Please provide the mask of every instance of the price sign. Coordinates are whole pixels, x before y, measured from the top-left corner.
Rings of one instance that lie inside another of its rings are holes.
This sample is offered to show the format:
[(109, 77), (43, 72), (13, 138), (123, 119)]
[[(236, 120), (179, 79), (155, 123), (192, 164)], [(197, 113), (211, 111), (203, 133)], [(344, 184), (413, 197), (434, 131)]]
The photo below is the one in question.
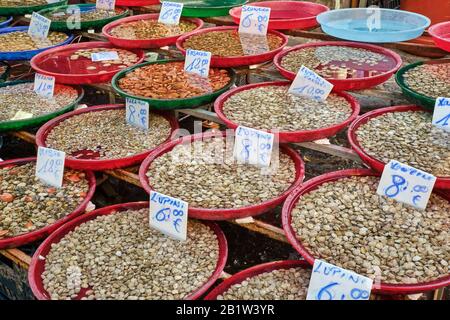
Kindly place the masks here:
[(139, 100), (132, 98), (126, 98), (126, 119), (127, 123), (133, 126), (146, 130), (148, 130), (149, 126), (149, 105), (146, 101)]
[(117, 52), (115, 51), (105, 51), (101, 52), (91, 53), (91, 59), (93, 62), (104, 61), (115, 60), (119, 60), (119, 56)]
[(51, 20), (35, 12), (33, 12), (31, 17), (31, 21), (28, 30), (28, 35), (33, 38), (35, 38), (42, 39), (47, 38), (50, 28), (51, 22)]
[(183, 3), (179, 3), (163, 1), (161, 7), (160, 13), (158, 21), (160, 23), (172, 25), (178, 25), (179, 23), (183, 7)]
[(200, 51), (196, 50), (188, 49), (186, 52), (186, 56), (184, 68), (185, 72), (198, 74), (203, 77), (208, 77), (209, 73), (210, 64), (211, 58), (211, 52)]
[(160, 231), (165, 234), (178, 240), (185, 241), (187, 237), (188, 206), (188, 203), (179, 199), (164, 195), (154, 191), (150, 191), (150, 214), (149, 218), (150, 226)]
[(314, 100), (325, 101), (334, 86), (332, 84), (321, 77), (313, 71), (302, 65), (288, 91), (290, 93), (294, 95), (307, 97)]
[(146, 54), (146, 58), (145, 60), (149, 62), (152, 62), (157, 61), (159, 56), (158, 53), (154, 52), (147, 52)]
[(274, 140), (274, 134), (265, 132), (242, 126), (239, 126), (236, 130), (235, 134), (234, 157), (240, 162), (264, 167), (268, 167), (270, 164)]
[(65, 154), (64, 152), (48, 148), (42, 147), (38, 147), (38, 153), (36, 167), (36, 176), (46, 184), (59, 188), (62, 186), (63, 176), (64, 172)]
[(239, 33), (243, 33), (261, 35), (266, 35), (268, 27), (271, 9), (266, 7), (248, 6), (242, 6), (239, 29)]
[(115, 0), (96, 0), (96, 8), (106, 10), (114, 10), (115, 8)]
[(437, 127), (442, 129), (448, 132), (450, 132), (450, 98), (440, 97), (436, 100), (435, 106), (432, 123)]
[(13, 118), (9, 119), (12, 120), (19, 120), (28, 119), (33, 117), (33, 114), (20, 110), (18, 111), (17, 111)]
[(377, 190), (377, 194), (381, 195), (412, 206), (419, 209), (425, 209), (437, 178), (431, 174), (430, 174), (397, 161), (391, 160), (385, 167)]
[(35, 76), (34, 86), (34, 90), (37, 94), (47, 98), (52, 98), (54, 94), (55, 82), (55, 77), (36, 73)]
[(306, 300), (369, 300), (373, 283), (372, 279), (358, 274), (352, 271), (347, 270), (320, 260), (316, 259), (313, 267)]

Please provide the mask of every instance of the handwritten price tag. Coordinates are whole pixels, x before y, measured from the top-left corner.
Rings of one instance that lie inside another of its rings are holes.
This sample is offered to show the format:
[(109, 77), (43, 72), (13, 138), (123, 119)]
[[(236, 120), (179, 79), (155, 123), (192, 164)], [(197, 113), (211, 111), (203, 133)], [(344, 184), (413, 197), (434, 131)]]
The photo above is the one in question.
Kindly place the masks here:
[(96, 0), (96, 8), (100, 9), (109, 10), (114, 10), (115, 8), (115, 0)]
[(178, 25), (180, 20), (181, 15), (183, 8), (183, 4), (179, 3), (163, 1), (162, 3), (159, 17), (158, 22), (165, 24), (174, 25)]
[(264, 167), (268, 167), (270, 164), (274, 140), (274, 134), (265, 132), (242, 126), (239, 126), (236, 130), (235, 136), (234, 153), (234, 157), (240, 162)]
[(302, 65), (288, 91), (290, 93), (294, 95), (307, 97), (314, 100), (325, 101), (333, 87), (333, 85), (308, 68)]
[(385, 167), (377, 190), (377, 194), (381, 195), (412, 206), (419, 209), (425, 209), (437, 178), (430, 174), (394, 160), (391, 160)]
[(178, 240), (185, 241), (187, 237), (188, 206), (188, 203), (179, 199), (164, 195), (154, 191), (150, 191), (150, 218), (149, 216), (150, 226), (160, 231), (165, 234)]
[(51, 20), (35, 12), (33, 12), (31, 17), (31, 21), (28, 30), (28, 35), (33, 38), (35, 38), (42, 39), (47, 38), (50, 28), (51, 22)]
[(133, 126), (146, 130), (148, 130), (149, 126), (149, 104), (145, 101), (139, 100), (132, 98), (126, 98), (126, 119), (127, 123)]
[(189, 73), (194, 73), (199, 75), (203, 77), (208, 77), (209, 73), (210, 64), (211, 58), (211, 52), (200, 51), (196, 50), (188, 49), (186, 52), (186, 56), (185, 61), (184, 70)]
[(369, 300), (373, 283), (372, 279), (358, 274), (354, 272), (339, 267), (320, 260), (316, 258), (313, 268), (306, 300)]
[(92, 53), (91, 56), (91, 60), (94, 62), (102, 61), (117, 60), (119, 59), (119, 56), (117, 52), (115, 51), (103, 51), (105, 52), (100, 52)]
[(64, 172), (65, 154), (64, 152), (48, 148), (42, 147), (38, 147), (38, 153), (36, 167), (36, 176), (46, 184), (59, 188), (62, 186), (63, 176)]
[(437, 127), (442, 129), (448, 132), (450, 132), (450, 98), (440, 97), (436, 100), (432, 123)]
[(239, 29), (239, 33), (243, 33), (259, 35), (266, 35), (268, 27), (271, 9), (266, 7), (248, 6), (242, 6)]
[(55, 82), (55, 77), (36, 73), (35, 76), (34, 87), (34, 91), (38, 94), (44, 97), (48, 98), (52, 98), (54, 94)]

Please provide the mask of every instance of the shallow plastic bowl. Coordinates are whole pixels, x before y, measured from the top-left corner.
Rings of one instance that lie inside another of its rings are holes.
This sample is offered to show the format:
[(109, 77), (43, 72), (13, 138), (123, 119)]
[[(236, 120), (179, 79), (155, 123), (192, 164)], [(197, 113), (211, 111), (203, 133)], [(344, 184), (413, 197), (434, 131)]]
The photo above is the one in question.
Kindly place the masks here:
[[(2, 239), (0, 239), (0, 249), (18, 247), (38, 240), (48, 236), (58, 228), (79, 215), (83, 214), (89, 202), (95, 193), (96, 183), (95, 175), (90, 171), (86, 171), (86, 176), (89, 186), (86, 196), (83, 200), (73, 212), (58, 220), (57, 220), (52, 224), (42, 228), (13, 237)], [(30, 158), (14, 159), (0, 162), (0, 168), (8, 167), (12, 166), (23, 165), (27, 163), (36, 161), (35, 156)]]
[[(366, 152), (361, 145), (358, 139), (358, 130), (361, 126), (379, 116), (381, 116), (387, 113), (397, 112), (420, 111), (424, 111), (423, 109), (417, 106), (405, 105), (407, 106), (396, 106), (383, 108), (379, 109), (366, 113), (360, 117), (355, 120), (349, 127), (347, 136), (350, 144), (352, 148), (360, 157), (363, 161), (373, 169), (378, 172), (383, 172), (386, 163), (383, 162), (373, 157)], [(437, 177), (435, 188), (440, 189), (450, 189), (450, 177)]]
[(230, 287), (234, 285), (239, 284), (248, 279), (259, 275), (264, 273), (271, 272), (276, 270), (285, 269), (297, 268), (310, 269), (310, 265), (304, 260), (286, 260), (282, 261), (277, 261), (260, 264), (246, 269), (241, 271), (226, 279), (211, 291), (203, 300), (217, 300), (217, 297), (225, 293)]
[(430, 19), (422, 15), (406, 11), (389, 9), (369, 8), (355, 8), (347, 9), (333, 10), (320, 14), (317, 19), (325, 33), (335, 37), (347, 40), (364, 42), (385, 43), (405, 41), (419, 37), (430, 24)]
[[(395, 52), (382, 47), (368, 44), (352, 42), (336, 41), (325, 41), (323, 42), (316, 42), (303, 44), (295, 46), (287, 50), (283, 50), (274, 57), (274, 64), (282, 76), (289, 80), (293, 81), (296, 77), (296, 73), (290, 71), (282, 66), (282, 61), (289, 53), (302, 50), (313, 47), (318, 48), (328, 46), (337, 46), (359, 48), (371, 51), (385, 56), (389, 59), (390, 66), (385, 69), (378, 74), (373, 76), (366, 76), (347, 79), (325, 78), (328, 81), (334, 85), (333, 90), (338, 91), (367, 89), (381, 84), (390, 79), (395, 72), (402, 66), (402, 58)], [(373, 70), (374, 67), (367, 65), (363, 66), (358, 66), (358, 70)], [(336, 61), (335, 65), (341, 64)], [(348, 62), (341, 62), (345, 64)]]
[[(262, 1), (264, 2), (251, 3), (250, 6), (266, 7), (271, 8), (271, 11), (268, 28), (275, 30), (304, 29), (315, 28), (318, 24), (316, 18), (318, 14), (329, 10), (328, 6), (304, 1)], [(235, 7), (229, 11), (229, 13), (235, 23), (239, 25), (242, 7)]]
[[(127, 157), (114, 159), (78, 159), (70, 156), (66, 156), (65, 165), (68, 167), (75, 169), (83, 169), (97, 171), (121, 168), (127, 167), (138, 164), (149, 154), (151, 150), (147, 150)], [(47, 147), (46, 139), (49, 133), (62, 122), (72, 117), (85, 113), (102, 111), (103, 110), (124, 109), (125, 105), (101, 105), (77, 110), (58, 117), (48, 122), (40, 128), (36, 134), (36, 143), (38, 146)], [(169, 123), (171, 127), (171, 131), (166, 140), (168, 142), (178, 127), (178, 122), (174, 116), (160, 113)], [(80, 136), (80, 140), (84, 137)]]
[[(88, 221), (93, 220), (98, 217), (113, 214), (120, 214), (121, 211), (130, 210), (137, 210), (150, 207), (148, 202), (134, 202), (108, 206), (83, 215), (72, 221), (64, 225), (56, 231), (39, 246), (32, 258), (28, 274), (29, 283), (33, 293), (38, 300), (50, 300), (50, 296), (43, 286), (42, 275), (45, 269), (45, 260), (39, 257), (46, 257), (50, 251), (52, 244), (59, 243), (61, 239), (78, 226)], [(215, 269), (209, 278), (201, 286), (184, 298), (187, 300), (194, 300), (200, 298), (216, 281), (220, 276), (226, 264), (228, 253), (227, 241), (223, 232), (217, 224), (209, 222), (203, 222), (217, 235), (219, 250), (218, 258)], [(75, 299), (79, 300), (84, 296), (86, 290), (82, 290), (80, 295)]]
[[(74, 36), (66, 33), (67, 39), (62, 42), (52, 46), (44, 48), (33, 50), (20, 51), (8, 52), (0, 52), (0, 60), (7, 60), (11, 61), (24, 60), (30, 60), (34, 56), (44, 51), (57, 47), (68, 44), (73, 40)], [(0, 34), (10, 33), (20, 31), (28, 32), (28, 26), (21, 26), (19, 27), (9, 27), (0, 29)]]
[(59, 1), (55, 1), (55, 3), (50, 3), (38, 5), (22, 6), (20, 6), (0, 7), (0, 15), (11, 15), (16, 16), (28, 14), (32, 14), (32, 12), (36, 12), (45, 8), (47, 8), (59, 6), (67, 4), (68, 0), (61, 0)]
[(446, 21), (448, 22), (444, 22), (434, 25), (428, 29), (428, 32), (432, 37), (436, 45), (440, 48), (449, 52), (450, 52), (450, 21)]
[[(210, 66), (213, 67), (233, 67), (248, 66), (263, 63), (272, 60), (274, 56), (282, 50), (287, 44), (289, 40), (287, 36), (277, 31), (273, 30), (269, 30), (267, 34), (272, 34), (282, 39), (281, 46), (276, 49), (259, 54), (252, 55), (236, 56), (228, 56), (224, 57), (218, 56), (212, 56)], [(236, 30), (237, 31), (239, 27), (229, 26), (222, 26), (218, 27), (215, 27), (198, 30), (191, 33), (186, 34), (178, 38), (176, 45), (183, 55), (186, 55), (186, 50), (183, 46), (184, 42), (190, 37), (195, 35), (202, 34), (210, 32)]]
[[(104, 48), (106, 51), (113, 50), (117, 47), (110, 43), (106, 42), (85, 42), (83, 43), (73, 44), (55, 48), (42, 52), (34, 57), (31, 61), (31, 65), (33, 69), (42, 74), (56, 77), (56, 82), (67, 84), (88, 84), (109, 82), (115, 74), (123, 69), (114, 68), (115, 65), (108, 67), (109, 70), (103, 73), (98, 69), (91, 73), (86, 68), (90, 65), (90, 60), (86, 59), (84, 63), (80, 63), (76, 60), (73, 67), (70, 57), (75, 51), (82, 49)], [(136, 64), (141, 63), (145, 57), (144, 51), (137, 49), (125, 49), (135, 53), (138, 57)]]
[[(352, 109), (352, 112), (349, 118), (342, 122), (331, 126), (312, 130), (285, 131), (277, 132), (280, 143), (296, 143), (317, 140), (333, 136), (351, 124), (357, 117), (360, 111), (360, 106), (357, 100), (350, 95), (344, 92), (333, 92), (336, 94), (346, 99)], [(221, 95), (215, 102), (214, 107), (215, 111), (218, 116), (225, 124), (229, 128), (236, 129), (240, 124), (233, 121), (227, 118), (223, 111), (224, 105), (229, 98), (236, 94), (244, 91), (267, 86), (290, 86), (289, 82), (284, 81), (280, 82), (268, 82), (251, 84), (238, 87), (230, 90)]]
[[(290, 156), (295, 166), (296, 172), (294, 181), (291, 186), (282, 193), (274, 198), (260, 203), (242, 207), (229, 209), (223, 209), (217, 208), (211, 209), (195, 207), (190, 206), (188, 211), (189, 217), (194, 218), (208, 220), (224, 220), (235, 219), (258, 215), (269, 211), (282, 203), (289, 193), (303, 182), (305, 172), (303, 160), (298, 152), (284, 145), (280, 145), (280, 151)], [(216, 132), (218, 131), (187, 136), (172, 140), (162, 145), (151, 153), (142, 163), (139, 172), (139, 176), (141, 184), (147, 193), (153, 190), (151, 183), (151, 176), (150, 181), (146, 174), (153, 161), (159, 157), (169, 152), (176, 146), (180, 144), (188, 144), (194, 141), (207, 140), (216, 137), (227, 137), (227, 132)], [(220, 177), (211, 177), (211, 179), (220, 179)]]
[[(181, 35), (179, 35), (161, 38), (143, 39), (131, 39), (119, 38), (111, 35), (110, 32), (115, 27), (131, 22), (142, 20), (158, 20), (159, 14), (155, 13), (156, 14), (146, 14), (133, 16), (124, 18), (110, 23), (105, 26), (102, 31), (103, 35), (108, 39), (108, 41), (117, 46), (123, 48), (127, 48), (131, 49), (136, 48), (158, 48), (166, 46), (174, 45), (176, 41)], [(202, 28), (204, 24), (202, 20), (193, 18), (194, 19), (182, 19), (196, 24), (197, 27), (192, 31), (198, 30)]]
[[(282, 214), (282, 224), (288, 240), (297, 252), (311, 265), (313, 265), (315, 258), (297, 237), (297, 235), (291, 225), (292, 217), (292, 211), (300, 200), (302, 196), (318, 188), (325, 183), (338, 180), (346, 177), (357, 176), (381, 176), (379, 174), (367, 169), (350, 169), (327, 173), (309, 180), (292, 192), (283, 205)], [(401, 295), (419, 293), (445, 287), (450, 285), (450, 275), (428, 282), (412, 284), (403, 284), (375, 283), (372, 289), (372, 293), (386, 294), (393, 295), (397, 294)], [(450, 200), (442, 194), (438, 194), (448, 200)]]

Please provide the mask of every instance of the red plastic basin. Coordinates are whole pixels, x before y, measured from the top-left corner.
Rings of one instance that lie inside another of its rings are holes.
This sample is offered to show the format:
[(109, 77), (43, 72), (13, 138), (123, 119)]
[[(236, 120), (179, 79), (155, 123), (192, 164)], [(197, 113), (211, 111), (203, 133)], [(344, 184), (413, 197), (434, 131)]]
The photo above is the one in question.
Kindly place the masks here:
[[(276, 49), (260, 54), (255, 55), (239, 56), (221, 57), (212, 55), (210, 67), (231, 67), (248, 66), (258, 64), (269, 61), (287, 45), (288, 41), (288, 37), (280, 32), (273, 30), (269, 30), (267, 34), (272, 34), (277, 36), (282, 39), (282, 43), (280, 47)], [(184, 43), (189, 37), (200, 34), (217, 31), (238, 30), (238, 27), (230, 26), (222, 26), (218, 27), (214, 27), (210, 28), (202, 29), (183, 35), (179, 37), (176, 43), (177, 48), (181, 51), (183, 55), (186, 55), (186, 51), (183, 46)]]
[[(81, 169), (97, 171), (114, 169), (128, 167), (140, 163), (152, 151), (147, 149), (147, 151), (124, 158), (114, 159), (102, 159), (98, 160), (92, 159), (77, 159), (66, 155), (65, 166), (75, 169)], [(36, 144), (39, 146), (47, 147), (46, 139), (49, 133), (62, 122), (71, 117), (90, 112), (96, 112), (104, 110), (125, 109), (125, 105), (101, 105), (82, 109), (79, 109), (62, 115), (56, 118), (51, 120), (41, 127), (36, 134)], [(153, 112), (162, 116), (169, 121), (172, 130), (166, 141), (169, 141), (174, 132), (179, 128), (177, 119), (171, 115), (160, 112)], [(80, 136), (80, 140), (84, 138)]]
[[(57, 83), (70, 84), (88, 84), (109, 82), (116, 73), (123, 70), (114, 65), (91, 71), (85, 68), (90, 65), (91, 61), (87, 59), (70, 60), (70, 56), (76, 51), (82, 49), (104, 48), (110, 50), (119, 49), (112, 44), (107, 42), (87, 42), (62, 46), (47, 50), (38, 54), (32, 58), (31, 63), (32, 68), (37, 72), (45, 75), (54, 76)], [(136, 64), (142, 63), (146, 55), (143, 50), (128, 50), (138, 55), (138, 60)], [(100, 64), (96, 63), (97, 67)], [(107, 71), (103, 73), (99, 72)]]
[[(177, 40), (181, 35), (167, 37), (163, 38), (143, 39), (136, 40), (120, 38), (112, 36), (110, 33), (111, 30), (116, 27), (127, 23), (142, 20), (158, 20), (160, 14), (157, 13), (153, 14), (147, 14), (132, 16), (120, 19), (112, 22), (103, 27), (102, 33), (108, 40), (110, 42), (116, 46), (124, 48), (134, 49), (135, 48), (158, 48), (175, 44)], [(198, 26), (192, 31), (198, 30), (203, 27), (203, 21), (197, 18), (187, 19), (183, 18), (182, 20), (188, 21), (193, 23)]]
[[(296, 172), (296, 176), (292, 185), (280, 195), (275, 198), (258, 204), (236, 208), (226, 209), (211, 209), (189, 206), (188, 213), (190, 218), (194, 218), (208, 220), (226, 220), (254, 216), (269, 211), (282, 203), (287, 196), (297, 187), (302, 183), (305, 175), (304, 163), (300, 155), (294, 150), (284, 145), (280, 145), (280, 151), (290, 156), (295, 164)], [(168, 142), (162, 145), (149, 154), (149, 156), (142, 162), (139, 172), (140, 182), (147, 193), (154, 190), (146, 174), (150, 166), (155, 159), (171, 151), (176, 146), (185, 142), (185, 144), (200, 140), (206, 140), (215, 137), (227, 137), (227, 132), (207, 132), (207, 133), (185, 136)], [(216, 178), (220, 179), (220, 177), (211, 177), (212, 179)]]
[[(38, 300), (50, 300), (50, 296), (44, 288), (41, 276), (45, 269), (45, 260), (38, 257), (46, 257), (49, 252), (53, 243), (57, 243), (66, 235), (80, 225), (88, 221), (93, 220), (97, 217), (112, 214), (118, 214), (118, 212), (129, 210), (137, 210), (149, 207), (149, 202), (134, 202), (115, 205), (102, 208), (81, 216), (74, 220), (64, 225), (57, 230), (39, 246), (32, 258), (28, 273), (28, 280), (33, 293)], [(219, 246), (219, 255), (215, 270), (208, 280), (199, 288), (184, 298), (191, 300), (197, 299), (211, 287), (220, 276), (226, 264), (228, 253), (227, 241), (222, 231), (218, 225), (210, 222), (203, 222), (214, 231), (217, 237)], [(76, 300), (80, 300), (88, 289), (82, 291)]]
[(137, 6), (145, 6), (158, 4), (161, 2), (158, 0), (116, 0), (116, 5), (119, 6), (126, 6), (130, 7)]
[[(86, 171), (86, 178), (89, 184), (89, 189), (84, 199), (75, 210), (71, 213), (49, 225), (37, 230), (12, 237), (3, 239), (0, 239), (0, 249), (12, 248), (21, 246), (45, 238), (58, 228), (78, 216), (84, 213), (86, 208), (94, 194), (96, 187), (96, 180), (94, 175), (91, 171)], [(4, 161), (0, 163), (0, 168), (22, 165), (27, 163), (36, 161), (36, 157), (32, 157), (30, 158), (24, 158)]]
[[(329, 8), (325, 5), (301, 1), (262, 1), (264, 2), (251, 3), (250, 6), (266, 7), (271, 8), (271, 10), (268, 29), (278, 30), (301, 29), (307, 29), (316, 27), (318, 24), (316, 16), (321, 13), (329, 10)], [(230, 9), (229, 13), (235, 23), (239, 25), (242, 7), (237, 7)]]
[(220, 284), (211, 291), (203, 300), (216, 300), (218, 296), (224, 294), (232, 285), (239, 284), (248, 279), (264, 273), (282, 269), (299, 268), (309, 269), (310, 267), (306, 261), (302, 260), (286, 260), (282, 261), (278, 261), (261, 264), (251, 267), (241, 271), (226, 279)]
[[(339, 179), (352, 176), (380, 176), (380, 174), (367, 169), (349, 169), (328, 173), (314, 178), (308, 181), (291, 193), (285, 202), (282, 211), (282, 224), (288, 240), (297, 252), (311, 265), (313, 265), (315, 258), (302, 243), (298, 240), (295, 232), (291, 225), (292, 217), (291, 213), (298, 201), (301, 201), (301, 196), (316, 189), (321, 185), (327, 182), (339, 180)], [(450, 274), (435, 280), (423, 283), (409, 284), (396, 284), (382, 283), (378, 284), (374, 282), (372, 293), (389, 294), (410, 294), (423, 292), (440, 288), (450, 285)]]
[[(357, 117), (360, 111), (360, 106), (357, 100), (347, 93), (341, 92), (333, 92), (336, 94), (345, 98), (349, 103), (353, 111), (351, 115), (348, 119), (341, 123), (328, 127), (312, 130), (303, 130), (287, 132), (285, 131), (277, 132), (279, 136), (279, 141), (282, 143), (296, 143), (317, 140), (333, 136), (351, 124)], [(227, 118), (223, 111), (224, 103), (232, 96), (243, 91), (266, 86), (290, 86), (289, 82), (281, 81), (283, 82), (268, 82), (251, 84), (237, 87), (224, 93), (215, 101), (214, 108), (217, 115), (225, 124), (228, 127), (235, 130), (240, 124), (234, 122)], [(272, 132), (272, 130), (262, 130), (265, 131)]]
[(444, 22), (434, 25), (428, 29), (428, 32), (432, 37), (436, 45), (437, 46), (442, 49), (450, 52), (450, 21), (446, 21), (448, 22)]
[[(378, 109), (367, 113), (355, 120), (350, 126), (348, 130), (348, 139), (350, 144), (352, 148), (360, 157), (363, 161), (365, 163), (378, 172), (383, 172), (384, 168), (386, 164), (379, 160), (369, 155), (362, 147), (358, 140), (357, 134), (357, 130), (363, 125), (369, 121), (374, 118), (382, 115), (386, 113), (395, 112), (420, 111), (422, 112), (427, 111), (420, 107), (411, 105), (405, 106), (396, 106)], [(435, 188), (440, 189), (450, 189), (450, 177), (437, 177)]]
[[(390, 50), (378, 46), (367, 44), (354, 42), (332, 41), (326, 41), (322, 42), (317, 42), (302, 44), (280, 52), (274, 58), (274, 64), (282, 76), (292, 81), (295, 79), (297, 73), (292, 72), (282, 67), (281, 63), (283, 58), (289, 53), (295, 51), (313, 47), (334, 46), (341, 46), (365, 49), (377, 53), (385, 55), (390, 62), (381, 64), (384, 68), (380, 70), (380, 74), (372, 76), (367, 76), (348, 79), (344, 79), (326, 78), (326, 80), (333, 84), (336, 91), (355, 90), (367, 89), (381, 84), (389, 79), (402, 65), (402, 59), (398, 54)], [(367, 66), (368, 69), (364, 73), (374, 69), (372, 66)], [(359, 69), (363, 71), (364, 66), (358, 66)], [(341, 64), (343, 63), (336, 62), (336, 64)]]

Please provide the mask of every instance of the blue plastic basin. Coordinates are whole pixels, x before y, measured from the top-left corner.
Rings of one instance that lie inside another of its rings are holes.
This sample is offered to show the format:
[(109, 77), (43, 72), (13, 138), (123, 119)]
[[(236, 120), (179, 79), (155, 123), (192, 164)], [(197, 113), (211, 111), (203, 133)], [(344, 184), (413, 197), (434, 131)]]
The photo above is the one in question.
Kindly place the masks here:
[(10, 18), (6, 18), (8, 19), (0, 23), (0, 28), (2, 28), (6, 27), (12, 22), (13, 18), (14, 17), (8, 17)]
[(317, 19), (320, 24), (323, 31), (332, 36), (346, 40), (377, 43), (399, 42), (414, 39), (422, 35), (424, 31), (431, 23), (430, 19), (422, 15), (406, 11), (400, 10), (373, 8), (356, 8), (352, 9), (344, 9), (328, 11), (318, 15)]
[[(0, 60), (10, 61), (17, 60), (29, 60), (35, 55), (50, 48), (51, 48), (67, 44), (73, 40), (74, 36), (66, 33), (68, 37), (65, 41), (60, 43), (53, 46), (48, 47), (35, 50), (31, 50), (11, 52), (0, 52)], [(0, 34), (9, 33), (19, 31), (27, 31), (29, 26), (19, 26), (21, 27), (16, 27), (4, 28), (0, 29)]]

